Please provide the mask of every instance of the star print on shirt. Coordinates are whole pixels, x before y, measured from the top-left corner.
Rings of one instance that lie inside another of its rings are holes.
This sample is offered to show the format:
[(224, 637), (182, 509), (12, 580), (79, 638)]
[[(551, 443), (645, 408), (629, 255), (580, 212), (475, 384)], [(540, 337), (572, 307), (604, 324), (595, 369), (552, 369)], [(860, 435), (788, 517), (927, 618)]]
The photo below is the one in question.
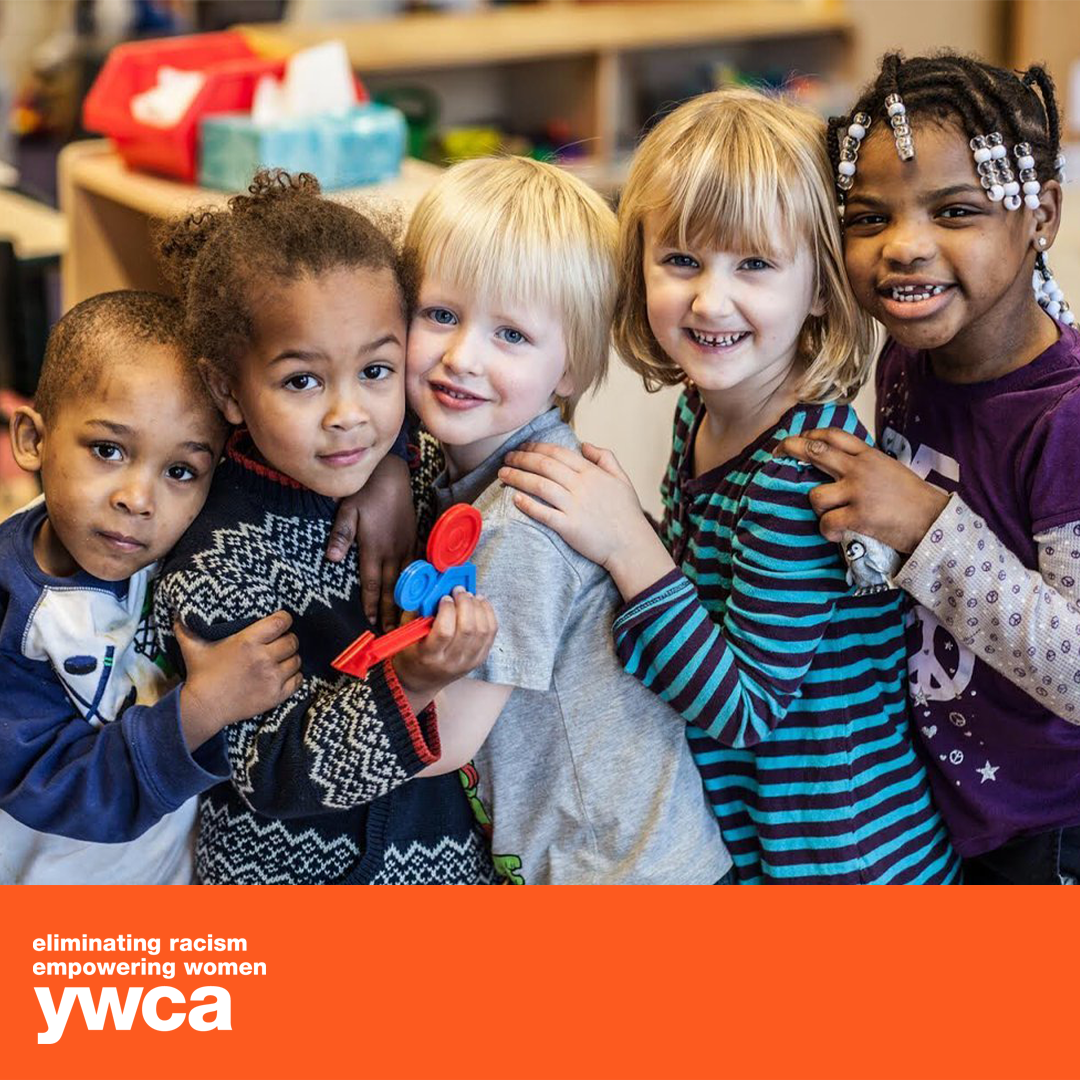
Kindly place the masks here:
[(996, 773), (1000, 767), (993, 765), (987, 760), (984, 766), (976, 771), (982, 777), (980, 784), (985, 783), (987, 780), (996, 781)]

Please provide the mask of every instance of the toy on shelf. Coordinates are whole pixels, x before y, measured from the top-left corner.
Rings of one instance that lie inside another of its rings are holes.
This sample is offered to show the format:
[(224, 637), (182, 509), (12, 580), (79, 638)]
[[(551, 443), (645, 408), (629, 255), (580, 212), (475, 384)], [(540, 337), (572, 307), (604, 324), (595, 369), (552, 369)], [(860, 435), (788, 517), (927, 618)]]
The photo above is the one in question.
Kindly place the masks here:
[(417, 618), (391, 632), (378, 636), (369, 631), (361, 635), (332, 662), (332, 668), (362, 679), (371, 667), (423, 639), (430, 631), (440, 599), (460, 585), (473, 594), (476, 589), (476, 566), (467, 561), (478, 543), (482, 526), (481, 514), (471, 505), (458, 504), (444, 512), (433, 527), (426, 548), (427, 560), (416, 560), (402, 572), (395, 588), (395, 602), (401, 610), (418, 612)]
[[(126, 43), (113, 48), (83, 104), (83, 124), (88, 130), (110, 136), (127, 165), (192, 183), (197, 177), (197, 128), (202, 117), (216, 113), (250, 109), (258, 78), (268, 74), (280, 77), (287, 67), (284, 59), (265, 60), (257, 56), (240, 33), (222, 32)], [(161, 67), (203, 74), (204, 80), (177, 122), (164, 128), (145, 123), (132, 114), (131, 100), (157, 86)]]

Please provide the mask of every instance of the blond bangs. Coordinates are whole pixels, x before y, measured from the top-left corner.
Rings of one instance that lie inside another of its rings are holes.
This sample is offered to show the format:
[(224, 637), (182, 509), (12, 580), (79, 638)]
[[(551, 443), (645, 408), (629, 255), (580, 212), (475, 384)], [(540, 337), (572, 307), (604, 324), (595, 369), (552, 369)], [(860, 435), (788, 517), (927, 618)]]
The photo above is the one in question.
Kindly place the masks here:
[[(779, 258), (786, 254), (785, 241), (796, 243), (813, 238), (807, 223), (812, 220), (811, 197), (807, 189), (806, 162), (796, 161), (764, 133), (751, 127), (730, 123), (716, 125), (715, 141), (684, 140), (663, 170), (645, 181), (642, 196), (646, 213), (656, 212), (661, 238), (679, 248), (699, 245), (721, 250)], [(723, 154), (714, 153), (717, 145), (723, 146)]]
[(408, 232), (406, 247), (414, 256), (425, 278), (437, 279), (466, 295), (485, 298), (495, 304), (548, 306), (551, 290), (542, 288), (545, 277), (539, 265), (550, 261), (537, 252), (522, 233), (519, 222), (514, 222), (513, 208), (489, 207), (487, 213), (477, 212), (475, 204), (464, 203), (454, 206), (455, 200), (436, 200), (423, 215), (418, 214)]

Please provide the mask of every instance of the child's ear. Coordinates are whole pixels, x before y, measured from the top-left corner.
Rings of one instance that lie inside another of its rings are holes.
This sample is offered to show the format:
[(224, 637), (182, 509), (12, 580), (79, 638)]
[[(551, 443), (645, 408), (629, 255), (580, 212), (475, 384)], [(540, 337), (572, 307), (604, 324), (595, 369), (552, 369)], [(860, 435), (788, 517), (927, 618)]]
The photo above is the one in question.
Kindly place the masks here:
[(216, 405), (229, 423), (235, 425), (244, 424), (244, 418), (238, 402), (235, 396), (230, 379), (208, 360), (200, 358), (198, 366), (206, 385)]
[(15, 411), (10, 421), (10, 434), (14, 458), (19, 466), (26, 472), (37, 472), (41, 470), (45, 435), (45, 425), (40, 413), (28, 406), (20, 406)]
[(556, 396), (568, 399), (572, 397), (574, 393), (574, 382), (572, 377), (568, 370), (564, 372), (556, 386), (554, 392)]
[(1039, 238), (1045, 239), (1047, 243), (1038, 250), (1043, 250), (1052, 245), (1060, 225), (1062, 196), (1061, 185), (1055, 180), (1049, 180), (1041, 186), (1039, 194), (1039, 205), (1034, 211), (1035, 229), (1032, 242), (1037, 243)]

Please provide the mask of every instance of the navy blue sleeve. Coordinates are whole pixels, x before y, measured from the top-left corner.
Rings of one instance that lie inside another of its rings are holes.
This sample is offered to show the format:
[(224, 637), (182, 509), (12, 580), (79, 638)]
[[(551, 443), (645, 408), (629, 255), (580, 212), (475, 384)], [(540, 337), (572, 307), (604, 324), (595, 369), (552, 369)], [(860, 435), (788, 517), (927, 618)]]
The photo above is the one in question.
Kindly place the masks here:
[(17, 679), (17, 666), (9, 656), (2, 657), (4, 690), (0, 713), (0, 809), (35, 830), (85, 841), (112, 843), (132, 841), (192, 797), (229, 777), (224, 735), (217, 735), (190, 754), (180, 726), (179, 687), (152, 706), (131, 706), (114, 722), (96, 728), (75, 712), (58, 709), (55, 693), (35, 693), (34, 686)]

